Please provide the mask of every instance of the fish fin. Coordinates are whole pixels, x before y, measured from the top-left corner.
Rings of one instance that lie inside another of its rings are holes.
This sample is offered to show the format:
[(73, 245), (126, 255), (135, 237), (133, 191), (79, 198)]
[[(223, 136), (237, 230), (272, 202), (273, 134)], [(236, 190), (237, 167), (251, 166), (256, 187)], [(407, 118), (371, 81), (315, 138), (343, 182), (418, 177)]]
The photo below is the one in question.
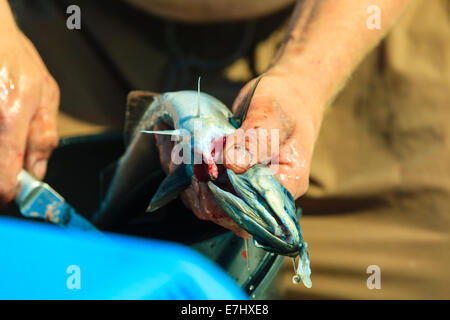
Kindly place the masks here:
[(312, 283), (310, 277), (311, 273), (309, 255), (307, 248), (307, 243), (303, 241), (300, 250), (298, 267), (296, 273), (298, 273), (294, 276), (293, 281), (294, 283), (298, 283), (300, 279), (301, 280), (305, 286), (305, 287), (310, 288), (312, 287)]
[(155, 130), (157, 131), (151, 130), (141, 130), (140, 132), (144, 133), (155, 134), (168, 135), (183, 136), (187, 134), (186, 130), (181, 129), (177, 129), (175, 130)]
[(101, 198), (102, 202), (106, 195), (108, 189), (110, 185), (118, 166), (118, 162), (116, 161), (110, 164), (102, 170), (101, 171), (99, 175), (100, 185), (100, 200)]
[(236, 114), (230, 119), (230, 123), (237, 128), (240, 127), (245, 120), (247, 115), (250, 104), (255, 92), (258, 85), (263, 76), (264, 75), (262, 75), (257, 78), (255, 83), (247, 96), (244, 106), (238, 110), (237, 114)]
[(299, 207), (297, 208), (295, 209), (297, 210), (295, 210), (297, 218), (300, 219), (302, 217), (303, 213), (302, 209)]
[(125, 145), (129, 144), (135, 134), (135, 131), (142, 117), (152, 102), (156, 99), (160, 97), (160, 94), (155, 93), (146, 91), (131, 91), (127, 97), (127, 103), (125, 119), (125, 127), (124, 131)]
[(264, 248), (265, 246), (261, 244), (254, 238), (253, 241), (255, 247), (260, 248)]
[(200, 117), (201, 113), (200, 108), (200, 82), (201, 78), (199, 75), (198, 82), (198, 95), (197, 100), (198, 98), (197, 107), (197, 117)]
[(179, 196), (180, 193), (190, 185), (193, 173), (191, 165), (186, 165), (182, 164), (171, 173), (171, 174), (166, 177), (158, 188), (149, 205), (146, 211), (148, 212), (152, 212), (162, 207)]
[(240, 120), (237, 118), (233, 116), (232, 116), (230, 117), (229, 118), (229, 122), (234, 128), (238, 129), (241, 125)]

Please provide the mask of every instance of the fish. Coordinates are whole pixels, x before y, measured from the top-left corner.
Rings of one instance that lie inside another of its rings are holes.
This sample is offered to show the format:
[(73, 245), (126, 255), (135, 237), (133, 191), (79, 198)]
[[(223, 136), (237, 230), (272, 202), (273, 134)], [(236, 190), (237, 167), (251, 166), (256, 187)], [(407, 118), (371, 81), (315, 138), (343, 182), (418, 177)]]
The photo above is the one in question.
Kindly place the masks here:
[[(135, 196), (132, 191), (137, 189), (136, 183), (144, 176), (150, 179), (161, 172), (155, 135), (171, 135), (175, 143), (174, 149), (182, 150), (183, 161), (162, 181), (147, 207), (147, 212), (153, 212), (175, 199), (191, 184), (193, 179), (206, 183), (218, 204), (229, 217), (242, 228), (252, 235), (255, 246), (272, 253), (299, 259), (298, 268), (294, 263), (295, 275), (293, 279), (294, 283), (302, 282), (308, 289), (312, 284), (310, 277), (311, 273), (307, 244), (302, 237), (299, 222), (296, 215), (301, 208), (296, 209), (294, 199), (288, 190), (280, 182), (271, 168), (265, 164), (258, 164), (251, 167), (243, 173), (237, 174), (217, 162), (216, 150), (223, 146), (227, 137), (235, 132), (245, 120), (250, 103), (261, 78), (260, 76), (251, 89), (243, 107), (238, 114), (234, 114), (220, 100), (200, 90), (200, 77), (197, 90), (185, 90), (160, 94), (146, 91), (131, 91), (127, 98), (125, 137), (126, 150), (114, 169), (111, 181), (95, 221), (96, 225), (105, 227), (112, 223), (118, 223), (125, 213), (124, 204), (132, 201)], [(170, 130), (153, 130), (162, 123), (171, 128)]]

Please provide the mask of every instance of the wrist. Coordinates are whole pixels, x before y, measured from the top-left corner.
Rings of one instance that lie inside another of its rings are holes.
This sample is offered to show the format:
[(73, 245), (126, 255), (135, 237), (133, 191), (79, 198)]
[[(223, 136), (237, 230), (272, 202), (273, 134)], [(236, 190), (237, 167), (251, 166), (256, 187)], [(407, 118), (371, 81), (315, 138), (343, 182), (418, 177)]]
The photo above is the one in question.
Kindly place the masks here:
[(307, 126), (311, 126), (310, 130), (316, 138), (319, 131), (325, 109), (331, 99), (331, 95), (325, 87), (320, 85), (319, 81), (315, 81), (311, 75), (314, 71), (309, 67), (310, 69), (298, 67), (297, 65), (292, 65), (288, 63), (277, 63), (265, 72), (266, 76), (278, 77), (284, 84), (285, 89), (283, 90), (288, 95), (285, 106), (287, 110), (284, 111), (290, 118), (295, 120), (300, 127), (305, 128)]
[(276, 73), (281, 75), (301, 89), (305, 100), (309, 103), (323, 110), (326, 106), (330, 104), (335, 95), (339, 90), (343, 81), (346, 77), (342, 73), (342, 63), (331, 60), (330, 55), (327, 56), (320, 52), (307, 52), (303, 48), (292, 45), (284, 50), (282, 54), (267, 72)]

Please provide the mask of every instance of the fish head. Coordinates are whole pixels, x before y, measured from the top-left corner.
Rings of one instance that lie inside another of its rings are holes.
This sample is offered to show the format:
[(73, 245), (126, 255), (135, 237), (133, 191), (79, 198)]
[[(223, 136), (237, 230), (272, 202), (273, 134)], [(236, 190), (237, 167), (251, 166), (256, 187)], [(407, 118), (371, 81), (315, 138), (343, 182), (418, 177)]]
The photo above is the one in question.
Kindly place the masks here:
[(223, 179), (208, 181), (208, 186), (221, 208), (241, 227), (252, 235), (256, 245), (274, 253), (292, 256), (297, 256), (303, 243), (297, 218), (294, 200), (289, 191), (283, 187), (270, 168), (265, 165), (255, 165), (242, 174), (236, 174), (231, 170), (227, 169)]

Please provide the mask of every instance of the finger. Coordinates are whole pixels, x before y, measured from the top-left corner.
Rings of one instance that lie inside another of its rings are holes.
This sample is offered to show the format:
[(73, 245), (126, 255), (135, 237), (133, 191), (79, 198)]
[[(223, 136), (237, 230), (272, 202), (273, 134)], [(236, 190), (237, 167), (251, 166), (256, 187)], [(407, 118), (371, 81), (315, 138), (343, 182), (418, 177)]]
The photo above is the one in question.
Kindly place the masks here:
[[(293, 133), (283, 144), (280, 149), (279, 156), (270, 166), (285, 188), (289, 190), (295, 200), (306, 192), (309, 185), (309, 176), (312, 150), (308, 150), (313, 147), (302, 144), (297, 134)], [(306, 141), (309, 139), (303, 135)]]
[[(18, 130), (14, 132), (4, 133), (0, 133), (0, 155), (1, 153), (0, 162), (0, 204), (4, 204), (9, 202), (13, 199), (17, 182), (17, 177), (23, 165), (24, 154), (26, 143), (26, 134), (23, 134)], [(26, 132), (26, 126), (20, 126), (24, 128), (23, 132)], [(0, 128), (2, 124), (0, 120)]]
[(55, 80), (47, 73), (44, 79), (42, 94), (40, 101), (40, 105), (34, 114), (29, 127), (28, 136), (28, 140), (25, 157), (25, 168), (38, 178), (43, 180), (47, 167), (47, 163), (51, 153), (58, 146), (57, 119), (57, 115), (60, 98), (60, 93), (59, 88)]
[(247, 232), (237, 225), (223, 210), (217, 203), (214, 198), (209, 189), (206, 183), (200, 183), (200, 199), (201, 207), (211, 221), (222, 226), (227, 229), (231, 230), (237, 235), (245, 238), (249, 236)]
[[(31, 116), (27, 109), (33, 106), (23, 104), (29, 101), (28, 104), (36, 100), (32, 93), (24, 94), (20, 94), (13, 90), (7, 96), (0, 100), (0, 192), (0, 204), (4, 204), (9, 202), (13, 199), (17, 182), (17, 177), (23, 165), (25, 151), (27, 140), (28, 129)], [(3, 84), (0, 78), (0, 86)]]
[(248, 233), (237, 225), (217, 204), (205, 183), (199, 183), (198, 181), (194, 181), (192, 185), (185, 190), (182, 195), (182, 199), (186, 206), (190, 208), (199, 219), (204, 220), (209, 220), (221, 226), (234, 232), (238, 236), (245, 239), (251, 237)]
[(60, 91), (56, 82), (49, 73), (43, 61), (38, 52), (32, 43), (25, 35), (21, 34), (22, 43), (24, 44), (25, 51), (29, 59), (34, 62), (40, 72), (43, 76), (42, 80), (39, 84), (41, 87), (40, 103), (32, 117), (28, 134), (28, 139), (25, 156), (25, 168), (38, 178), (43, 179), (47, 168), (47, 163), (51, 153), (56, 147), (58, 143), (57, 122), (57, 115), (60, 99)]
[(226, 167), (232, 170), (236, 173), (242, 173), (250, 167), (257, 163), (269, 163), (273, 157), (277, 155), (281, 144), (287, 139), (294, 129), (294, 123), (284, 113), (279, 102), (261, 93), (255, 95), (250, 105), (247, 117), (241, 127), (233, 134), (227, 137), (226, 144), (224, 150), (224, 163)]

